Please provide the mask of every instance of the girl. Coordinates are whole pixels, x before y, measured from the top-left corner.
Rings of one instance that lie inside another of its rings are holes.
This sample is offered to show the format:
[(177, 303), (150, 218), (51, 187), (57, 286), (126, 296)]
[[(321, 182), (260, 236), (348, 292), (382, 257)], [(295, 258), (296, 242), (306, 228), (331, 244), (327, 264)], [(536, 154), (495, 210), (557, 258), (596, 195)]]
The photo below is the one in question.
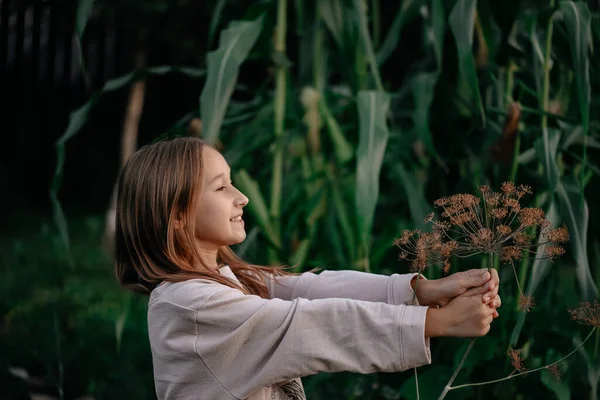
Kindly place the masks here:
[(135, 292), (149, 294), (148, 324), (156, 390), (159, 399), (252, 399), (306, 399), (300, 378), (320, 372), (352, 371), (366, 374), (378, 371), (400, 371), (430, 363), (429, 338), (438, 336), (477, 337), (486, 334), (500, 304), (497, 273), (491, 275), (484, 270), (473, 270), (436, 280), (423, 280), (416, 291), (418, 305), (411, 305), (416, 274), (384, 276), (353, 271), (327, 271), (320, 273), (289, 274), (279, 268), (250, 265), (237, 257), (229, 247), (245, 240), (243, 210), (249, 200), (231, 183), (229, 166), (221, 154), (201, 139), (189, 137), (162, 141), (142, 148), (132, 156), (122, 170), (118, 183), (117, 220), (115, 241), (116, 273), (121, 284)]

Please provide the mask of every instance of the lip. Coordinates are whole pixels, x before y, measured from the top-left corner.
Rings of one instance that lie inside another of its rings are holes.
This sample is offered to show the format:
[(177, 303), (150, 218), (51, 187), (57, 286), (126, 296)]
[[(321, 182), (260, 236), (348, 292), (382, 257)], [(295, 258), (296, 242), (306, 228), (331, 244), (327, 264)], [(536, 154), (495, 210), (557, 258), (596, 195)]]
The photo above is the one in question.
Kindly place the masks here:
[[(243, 215), (244, 214), (240, 214), (235, 216), (230, 219), (230, 222), (235, 223), (239, 223), (244, 224)], [(242, 218), (240, 221), (231, 221), (231, 219), (236, 218), (238, 217)]]

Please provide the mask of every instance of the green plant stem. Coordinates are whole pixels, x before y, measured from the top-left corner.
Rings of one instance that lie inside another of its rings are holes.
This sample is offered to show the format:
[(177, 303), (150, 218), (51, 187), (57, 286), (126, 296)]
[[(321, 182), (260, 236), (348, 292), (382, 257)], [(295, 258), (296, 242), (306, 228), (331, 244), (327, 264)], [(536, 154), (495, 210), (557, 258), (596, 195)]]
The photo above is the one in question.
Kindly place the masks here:
[(320, 12), (317, 9), (316, 16), (314, 35), (313, 60), (313, 80), (314, 88), (323, 96), (325, 86), (324, 77), (325, 62), (324, 51), (324, 35)]
[[(419, 400), (420, 396), (417, 367), (414, 368), (415, 380), (416, 390), (417, 400)], [(415, 283), (415, 287), (413, 295), (413, 298), (411, 303), (414, 304), (416, 299), (416, 295), (418, 288), (419, 281), (422, 274), (418, 274)]]
[[(551, 15), (548, 25), (548, 31), (546, 39), (546, 43), (544, 59), (544, 76), (541, 103), (543, 114), (542, 113), (541, 125), (544, 144), (544, 147), (547, 147), (549, 142), (548, 133), (548, 116), (551, 115), (548, 111), (550, 83), (550, 60), (552, 47), (553, 27), (553, 20)], [(529, 258), (525, 258), (522, 262), (517, 284), (524, 288), (525, 283), (530, 267), (530, 262)], [(540, 162), (538, 165), (538, 173), (541, 174), (544, 164)], [(535, 201), (536, 207), (540, 207), (540, 197), (538, 194)], [(550, 8), (553, 8), (555, 4), (555, 0), (550, 0)], [(522, 292), (519, 286), (519, 294)]]
[(594, 349), (594, 358), (596, 358), (598, 352), (600, 337), (600, 331), (599, 329), (596, 333)]
[[(521, 137), (519, 133), (518, 123), (517, 122), (515, 144), (512, 163), (509, 181), (515, 182), (519, 166), (518, 157), (520, 153)], [(512, 94), (514, 89), (514, 73), (517, 68), (513, 62), (510, 62), (507, 73), (506, 96), (506, 101), (514, 102)]]
[[(286, 86), (286, 67), (282, 65), (277, 66), (275, 79), (276, 83), (276, 88), (274, 110), (274, 118), (275, 154), (273, 164), (273, 170), (271, 192), (271, 207), (270, 214), (271, 224), (276, 236), (280, 239), (281, 231), (280, 225), (281, 207), (282, 179), (283, 171), (283, 138), (285, 118)], [(278, 0), (277, 22), (275, 36), (275, 52), (285, 55), (286, 45), (285, 46), (286, 30), (287, 4), (286, 0)], [(278, 263), (277, 249), (271, 247), (269, 254), (269, 261), (273, 264)]]
[[(548, 126), (548, 111), (550, 83), (550, 60), (552, 47), (553, 27), (553, 19), (551, 15), (548, 25), (548, 31), (546, 39), (546, 45), (544, 59), (544, 77), (542, 97), (542, 108), (543, 112), (541, 124), (546, 144), (548, 139), (546, 130)], [(550, 0), (550, 8), (554, 8), (555, 4), (555, 0)]]
[(365, 8), (364, 0), (354, 0), (354, 4), (362, 40), (367, 59), (378, 91), (384, 92), (384, 88), (380, 77), (378, 65), (376, 61), (375, 55), (371, 38), (368, 30), (367, 17)]
[(444, 399), (448, 392), (452, 389), (451, 385), (454, 381), (463, 365), (474, 344), (476, 340), (477, 339), (471, 339), (467, 348), (460, 362), (454, 372), (448, 383), (438, 398), (438, 400)]
[[(456, 378), (468, 356), (476, 340), (475, 338), (471, 339), (467, 348), (461, 360), (455, 370), (452, 376), (444, 388), (444, 389), (438, 398), (438, 400), (444, 399), (447, 394), (452, 387), (452, 384)], [(494, 257), (493, 253), (488, 253), (488, 271), (490, 274), (493, 267), (494, 261)]]
[(415, 366), (414, 370), (415, 376), (416, 392), (416, 396), (417, 400), (421, 399), (420, 398), (419, 390), (419, 386), (418, 377), (417, 369)]
[(563, 361), (572, 355), (582, 347), (592, 335), (596, 330), (595, 326), (590, 332), (583, 342), (579, 345), (572, 351), (568, 354), (562, 358), (550, 364), (537, 368), (519, 373), (510, 375), (506, 377), (490, 381), (459, 385), (458, 386), (450, 387), (449, 390), (453, 390), (468, 387), (480, 386), (504, 381), (535, 372), (549, 367), (557, 364)]
[(372, 27), (372, 39), (373, 47), (375, 48), (379, 46), (380, 40), (381, 27), (380, 20), (380, 0), (371, 0), (371, 5)]

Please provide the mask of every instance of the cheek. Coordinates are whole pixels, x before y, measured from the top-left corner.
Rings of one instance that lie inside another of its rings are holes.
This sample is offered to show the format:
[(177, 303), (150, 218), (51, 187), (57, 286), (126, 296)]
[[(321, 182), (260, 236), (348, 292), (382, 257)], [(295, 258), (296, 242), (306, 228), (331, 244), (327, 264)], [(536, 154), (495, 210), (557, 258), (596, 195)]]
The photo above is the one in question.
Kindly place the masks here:
[(206, 199), (199, 208), (196, 214), (196, 229), (199, 234), (206, 234), (213, 235), (216, 233), (223, 232), (224, 229), (229, 229), (229, 211), (224, 209), (219, 202), (210, 201), (213, 199)]

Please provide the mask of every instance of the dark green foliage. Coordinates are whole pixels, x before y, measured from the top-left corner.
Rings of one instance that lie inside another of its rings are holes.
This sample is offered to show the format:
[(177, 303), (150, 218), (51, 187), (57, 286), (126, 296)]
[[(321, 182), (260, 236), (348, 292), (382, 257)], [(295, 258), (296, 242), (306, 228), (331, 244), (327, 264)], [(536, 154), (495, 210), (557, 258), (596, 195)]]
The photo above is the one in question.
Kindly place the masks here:
[[(567, 308), (575, 307), (580, 300), (596, 297), (600, 280), (600, 243), (598, 239), (600, 98), (600, 15), (594, 2), (517, 1), (497, 2), (472, 1), (406, 0), (399, 4), (374, 0), (288, 0), (285, 51), (274, 52), (273, 38), (280, 1), (212, 1), (207, 3), (150, 1), (96, 1), (100, 19), (114, 11), (128, 16), (143, 48), (152, 42), (175, 46), (177, 60), (197, 60), (191, 67), (207, 71), (206, 79), (197, 69), (162, 68), (132, 72), (112, 81), (111, 92), (134, 79), (151, 80), (168, 72), (192, 73), (203, 82), (215, 82), (214, 68), (206, 68), (208, 51), (219, 51), (220, 36), (232, 21), (259, 21), (263, 25), (244, 50), (249, 52), (225, 78), (232, 97), (219, 103), (223, 116), (209, 132), (232, 166), (238, 186), (250, 197), (247, 241), (237, 249), (253, 263), (268, 263), (275, 258), (303, 270), (314, 267), (369, 270), (380, 274), (407, 273), (407, 266), (399, 263), (391, 241), (404, 229), (419, 228), (434, 199), (456, 193), (472, 192), (483, 183), (497, 189), (506, 179), (534, 187), (530, 206), (542, 207), (554, 225), (568, 227), (571, 234), (567, 255), (556, 262), (524, 262), (516, 267), (522, 287), (530, 290), (538, 305), (527, 315), (517, 312), (517, 292), (511, 270), (500, 269), (503, 305), (490, 333), (476, 344), (455, 384), (503, 378), (513, 370), (505, 354), (509, 347), (523, 348), (527, 365), (534, 368), (560, 358), (572, 350), (588, 332), (568, 318)], [(67, 399), (89, 394), (98, 399), (145, 399), (154, 397), (150, 353), (146, 332), (145, 299), (129, 295), (116, 286), (109, 257), (102, 248), (103, 216), (65, 217), (56, 212), (59, 230), (50, 219), (13, 220), (0, 243), (0, 310), (2, 317), (0, 348), (0, 386), (9, 388), (8, 398), (26, 398), (27, 391), (39, 391)], [(553, 381), (547, 371), (489, 386), (452, 391), (446, 399), (482, 398), (595, 398), (600, 372), (597, 336), (580, 352), (561, 364), (562, 382)], [(400, 374), (323, 374), (303, 379), (309, 399), (415, 399), (413, 370)], [(453, 339), (432, 340), (433, 365), (418, 369), (422, 399), (437, 395), (462, 355), (467, 342)], [(192, 104), (163, 134), (185, 133), (191, 109), (210, 111), (206, 104)], [(201, 36), (178, 32), (175, 21), (187, 21), (195, 15), (206, 24)], [(76, 111), (59, 147), (95, 117)], [(40, 380), (39, 390), (8, 371), (18, 366)], [(452, 272), (482, 266), (479, 259), (453, 261)], [(282, 155), (282, 181), (273, 179), (274, 157)], [(379, 139), (382, 154), (367, 151), (369, 139)], [(301, 102), (307, 85), (316, 89), (316, 97)], [(365, 99), (380, 98), (382, 106), (374, 113)], [(60, 163), (52, 193), (59, 202)], [(107, 100), (98, 92), (82, 107)], [(441, 277), (441, 270), (427, 270), (427, 278)], [(165, 34), (155, 26), (169, 20)], [(200, 101), (211, 102), (209, 89)], [(362, 185), (366, 178), (378, 184)]]

